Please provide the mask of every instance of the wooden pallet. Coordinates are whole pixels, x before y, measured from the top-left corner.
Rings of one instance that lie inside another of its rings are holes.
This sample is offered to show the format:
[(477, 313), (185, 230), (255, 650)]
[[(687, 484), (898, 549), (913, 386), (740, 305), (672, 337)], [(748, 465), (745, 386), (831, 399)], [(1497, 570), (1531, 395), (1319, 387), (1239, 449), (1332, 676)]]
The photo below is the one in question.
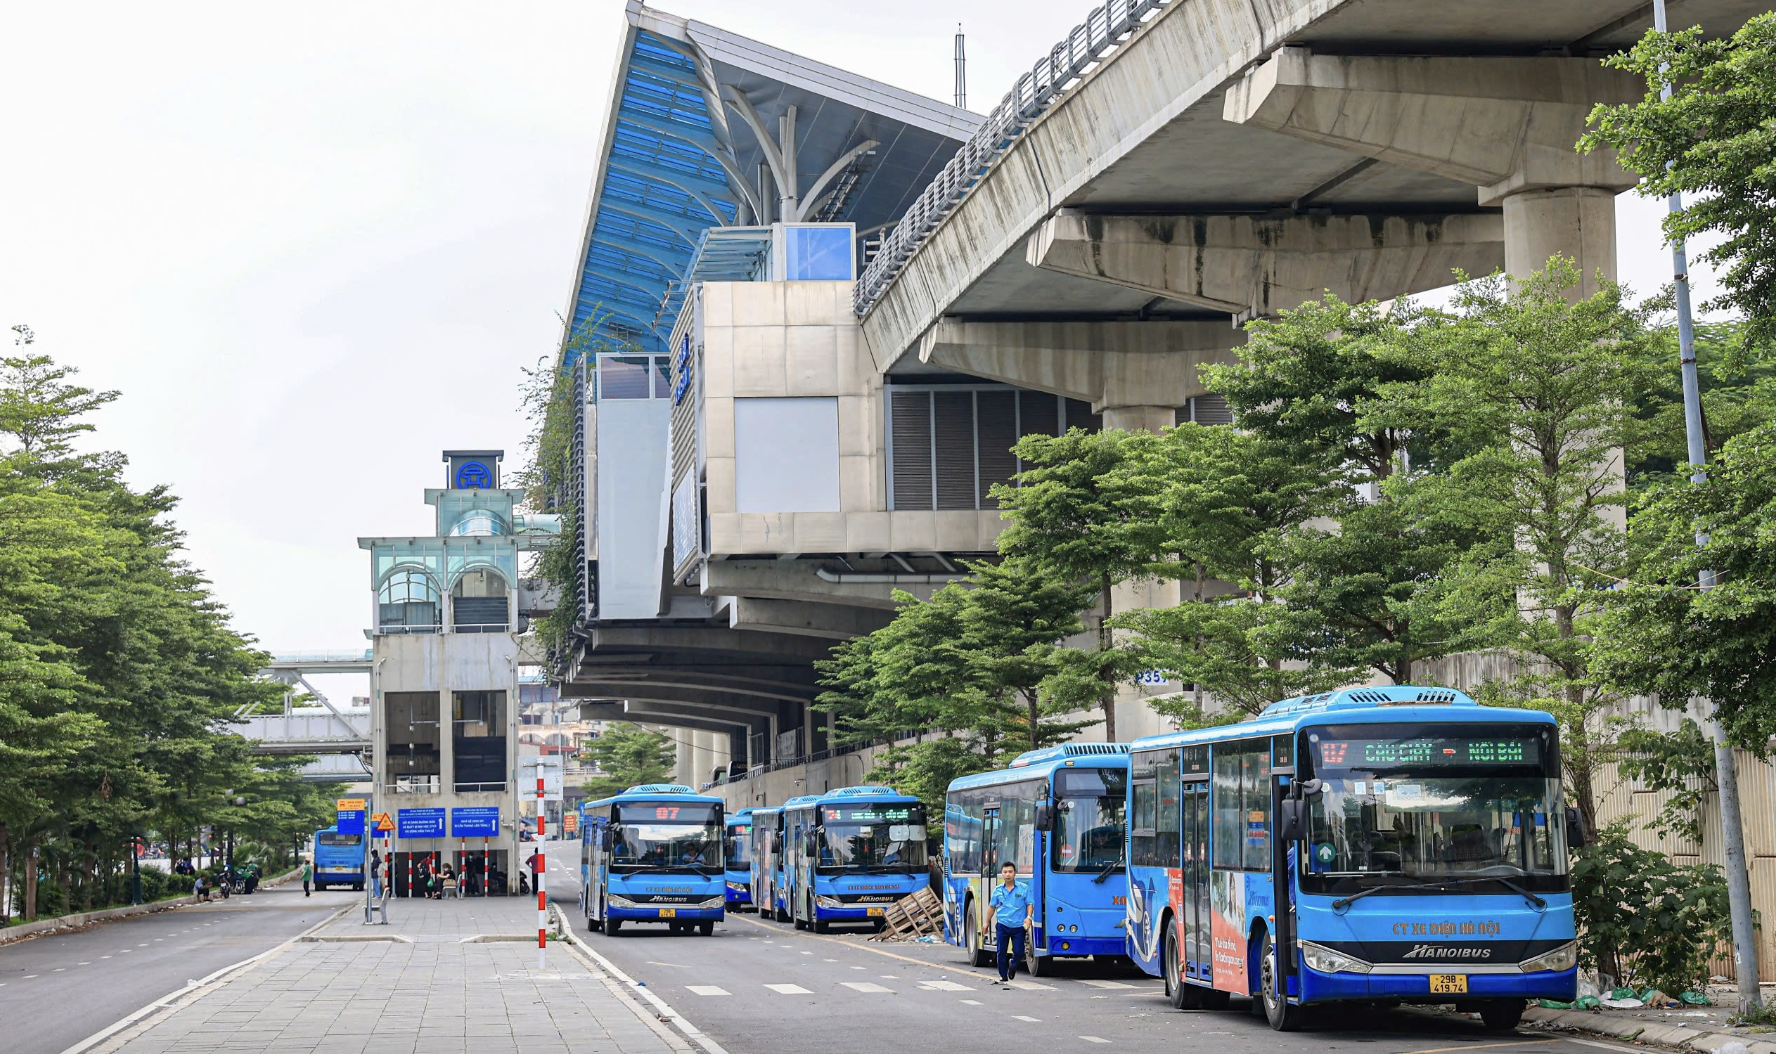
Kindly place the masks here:
[(904, 940), (923, 935), (941, 936), (943, 923), (943, 906), (935, 894), (928, 886), (887, 906), (884, 915), (886, 925), (883, 931), (867, 939), (880, 941)]

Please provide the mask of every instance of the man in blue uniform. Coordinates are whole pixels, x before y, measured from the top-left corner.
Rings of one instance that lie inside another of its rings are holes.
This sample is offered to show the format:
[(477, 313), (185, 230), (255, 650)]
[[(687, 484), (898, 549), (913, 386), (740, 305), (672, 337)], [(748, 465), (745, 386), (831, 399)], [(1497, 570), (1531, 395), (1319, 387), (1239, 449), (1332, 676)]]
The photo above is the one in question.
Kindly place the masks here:
[(1009, 861), (1002, 864), (1000, 870), (1001, 883), (993, 888), (989, 901), (987, 924), (995, 927), (999, 978), (997, 983), (1007, 983), (1014, 976), (1017, 963), (1024, 959), (1027, 931), (1033, 924), (1033, 904), (1027, 887), (1016, 879), (1016, 866)]

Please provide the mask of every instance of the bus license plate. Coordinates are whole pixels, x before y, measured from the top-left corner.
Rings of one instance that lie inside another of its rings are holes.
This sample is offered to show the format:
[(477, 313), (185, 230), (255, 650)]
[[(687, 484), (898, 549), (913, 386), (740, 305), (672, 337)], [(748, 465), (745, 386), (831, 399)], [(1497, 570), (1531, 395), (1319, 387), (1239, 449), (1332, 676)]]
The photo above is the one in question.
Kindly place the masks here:
[[(676, 908), (660, 908), (658, 911), (658, 917), (663, 918), (672, 918), (676, 917)], [(1465, 991), (1465, 978), (1464, 981), (1464, 987), (1460, 990)]]
[(866, 917), (879, 917), (885, 915), (885, 909), (882, 907), (868, 907), (866, 910)]
[(1466, 994), (1468, 990), (1468, 979), (1466, 975), (1440, 975), (1434, 974), (1429, 976), (1429, 994)]

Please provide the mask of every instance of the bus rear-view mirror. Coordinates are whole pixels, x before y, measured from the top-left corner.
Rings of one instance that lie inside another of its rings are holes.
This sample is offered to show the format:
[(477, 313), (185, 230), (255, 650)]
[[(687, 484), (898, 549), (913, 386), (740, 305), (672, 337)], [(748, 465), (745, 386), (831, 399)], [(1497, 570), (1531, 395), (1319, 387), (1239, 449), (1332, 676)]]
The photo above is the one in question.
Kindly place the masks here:
[(1301, 836), (1305, 825), (1306, 802), (1298, 799), (1284, 799), (1280, 804), (1280, 811), (1278, 821), (1278, 838), (1285, 842), (1297, 841)]
[(1051, 832), (1053, 820), (1051, 805), (1047, 802), (1039, 802), (1035, 804), (1034, 824), (1035, 830), (1043, 832)]
[(1564, 808), (1565, 818), (1566, 845), (1570, 849), (1582, 848), (1588, 842), (1588, 835), (1583, 816), (1578, 807), (1568, 806)]

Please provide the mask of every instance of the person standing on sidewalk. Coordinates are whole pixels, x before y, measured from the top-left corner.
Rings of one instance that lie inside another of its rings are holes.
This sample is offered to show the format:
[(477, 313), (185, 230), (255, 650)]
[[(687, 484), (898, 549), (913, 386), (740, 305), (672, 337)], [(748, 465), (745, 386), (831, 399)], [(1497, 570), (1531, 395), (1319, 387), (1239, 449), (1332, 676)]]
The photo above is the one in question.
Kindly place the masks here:
[(1016, 879), (1016, 866), (1007, 860), (1000, 868), (1001, 883), (993, 888), (989, 901), (987, 925), (995, 927), (999, 984), (1006, 984), (1014, 977), (1017, 963), (1024, 959), (1027, 931), (1033, 924), (1033, 904), (1027, 887)]
[(303, 863), (302, 872), (302, 883), (305, 897), (311, 896), (311, 885), (313, 878), (313, 865), (312, 860), (305, 858)]

